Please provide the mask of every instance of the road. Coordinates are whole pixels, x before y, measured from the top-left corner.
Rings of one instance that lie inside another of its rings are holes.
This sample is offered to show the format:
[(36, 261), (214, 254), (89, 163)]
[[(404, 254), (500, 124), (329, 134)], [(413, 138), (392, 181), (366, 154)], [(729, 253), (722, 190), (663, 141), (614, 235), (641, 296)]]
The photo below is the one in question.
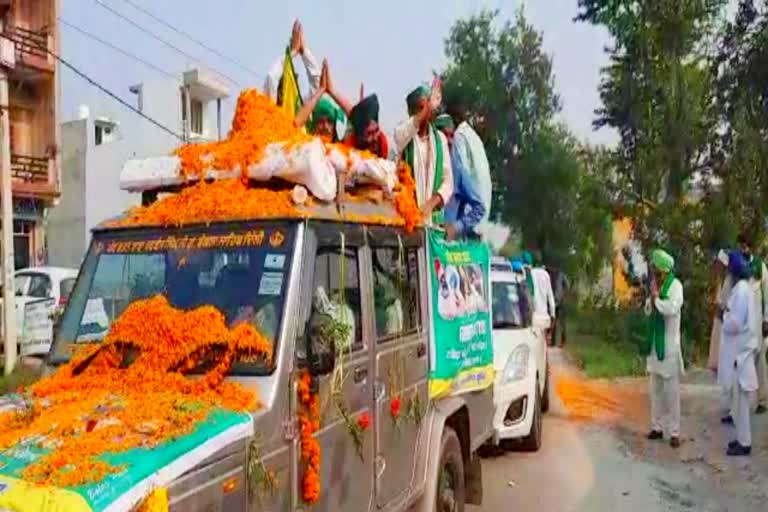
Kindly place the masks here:
[(498, 452), (487, 456), (483, 461), (484, 501), (483, 507), (467, 507), (470, 512), (509, 510), (533, 510), (545, 512), (671, 512), (686, 511), (719, 512), (765, 510), (768, 493), (768, 417), (754, 418), (755, 441), (753, 456), (747, 459), (726, 458), (723, 450), (733, 432), (720, 425), (717, 404), (718, 391), (711, 377), (703, 371), (688, 375), (683, 388), (683, 446), (675, 451), (665, 443), (645, 441), (644, 435), (647, 428), (647, 398), (645, 379), (629, 379), (613, 382), (587, 380), (567, 363), (559, 351), (552, 351), (550, 357), (555, 381), (551, 412), (545, 418), (543, 448), (539, 453)]

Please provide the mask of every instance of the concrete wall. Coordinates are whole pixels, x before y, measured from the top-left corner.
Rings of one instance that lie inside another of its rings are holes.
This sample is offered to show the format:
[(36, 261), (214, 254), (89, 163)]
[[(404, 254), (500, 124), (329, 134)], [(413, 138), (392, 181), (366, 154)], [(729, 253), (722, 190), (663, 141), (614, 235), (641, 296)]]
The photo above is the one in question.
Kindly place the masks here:
[[(64, 188), (61, 205), (51, 210), (48, 226), (49, 236), (48, 243), (50, 264), (78, 267), (90, 242), (92, 229), (105, 220), (116, 217), (132, 207), (140, 204), (140, 195), (123, 192), (119, 186), (120, 172), (128, 159), (167, 155), (182, 143), (178, 138), (111, 100), (99, 95), (89, 103), (90, 119), (67, 122), (62, 125), (62, 178)], [(176, 134), (183, 134), (181, 114), (181, 78), (177, 81), (165, 79), (141, 83), (141, 111)], [(116, 140), (96, 146), (94, 120), (104, 118), (118, 123)], [(204, 104), (204, 136), (213, 139), (217, 138), (216, 117), (216, 101)]]
[(85, 243), (85, 212), (86, 206), (85, 181), (87, 153), (87, 131), (89, 123), (86, 119), (61, 124), (61, 135), (62, 195), (58, 205), (50, 210), (47, 221), (47, 235), (48, 261), (49, 265), (75, 267), (79, 266)]

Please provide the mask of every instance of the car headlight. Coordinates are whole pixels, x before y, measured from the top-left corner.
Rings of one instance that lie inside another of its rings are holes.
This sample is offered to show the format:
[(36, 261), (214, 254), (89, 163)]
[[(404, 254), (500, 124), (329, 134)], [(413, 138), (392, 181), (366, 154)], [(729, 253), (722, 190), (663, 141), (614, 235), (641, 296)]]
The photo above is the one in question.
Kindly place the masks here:
[(506, 384), (524, 379), (527, 375), (528, 367), (528, 363), (530, 352), (528, 345), (520, 345), (511, 353), (505, 366), (503, 374), (503, 382)]

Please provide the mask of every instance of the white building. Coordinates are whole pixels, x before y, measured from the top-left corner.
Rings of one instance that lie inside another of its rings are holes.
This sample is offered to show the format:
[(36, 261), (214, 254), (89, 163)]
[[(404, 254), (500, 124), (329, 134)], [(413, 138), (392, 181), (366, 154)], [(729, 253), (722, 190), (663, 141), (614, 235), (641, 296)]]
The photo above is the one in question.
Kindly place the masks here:
[[(62, 197), (60, 204), (50, 212), (47, 225), (48, 259), (51, 265), (78, 267), (90, 241), (90, 231), (97, 224), (141, 203), (140, 195), (125, 192), (119, 189), (119, 177), (124, 163), (130, 159), (170, 154), (183, 141), (119, 105), (98, 108), (96, 115), (86, 106), (80, 107), (77, 120), (66, 122), (61, 125)], [(221, 101), (229, 96), (229, 89), (203, 70), (196, 69), (186, 72), (176, 80), (167, 79), (142, 83), (129, 89), (136, 96), (137, 109), (190, 142), (214, 141), (224, 136), (221, 121)]]

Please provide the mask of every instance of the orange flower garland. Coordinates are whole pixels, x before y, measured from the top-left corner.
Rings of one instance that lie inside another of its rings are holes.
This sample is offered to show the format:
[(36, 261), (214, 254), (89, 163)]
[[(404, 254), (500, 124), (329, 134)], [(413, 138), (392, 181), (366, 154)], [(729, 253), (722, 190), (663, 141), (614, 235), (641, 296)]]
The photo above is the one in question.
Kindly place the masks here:
[(143, 226), (180, 226), (188, 224), (244, 219), (267, 218), (289, 218), (302, 217), (306, 214), (293, 205), (290, 190), (273, 190), (265, 188), (250, 188), (239, 180), (217, 180), (211, 183), (202, 182), (184, 189), (180, 193), (166, 197), (148, 206), (133, 208), (125, 218), (109, 223), (110, 227)]
[(250, 166), (259, 162), (267, 145), (271, 143), (298, 140), (308, 140), (309, 137), (296, 128), (290, 115), (275, 104), (273, 100), (254, 89), (247, 89), (242, 92), (238, 99), (231, 130), (226, 140), (203, 144), (189, 144), (176, 149), (175, 154), (180, 157), (182, 165), (182, 174), (187, 177), (199, 177), (206, 169), (227, 170), (240, 169), (244, 176)]
[(320, 469), (321, 459), (320, 444), (314, 435), (320, 427), (319, 397), (317, 393), (312, 393), (312, 378), (307, 370), (301, 376), (297, 385), (299, 402), (302, 406), (303, 412), (299, 415), (300, 431), (300, 440), (302, 459), (306, 465), (302, 483), (302, 496), (305, 503), (310, 504), (316, 504), (320, 497)]
[(416, 196), (416, 185), (409, 165), (401, 161), (398, 167), (399, 191), (396, 195), (394, 200), (396, 209), (404, 220), (406, 232), (412, 232), (415, 227), (421, 224), (421, 212), (418, 206)]
[[(152, 448), (164, 442), (187, 434), (215, 408), (220, 407), (236, 411), (252, 410), (257, 404), (255, 395), (233, 382), (223, 382), (234, 360), (251, 359), (269, 360), (272, 356), (272, 344), (246, 323), (229, 330), (222, 313), (212, 306), (205, 306), (186, 312), (173, 308), (163, 296), (132, 303), (114, 323), (101, 345), (84, 348), (70, 363), (31, 387), (28, 410), (0, 414), (0, 451), (25, 442), (32, 442), (50, 451), (23, 470), (22, 478), (30, 482), (48, 486), (67, 487), (97, 482), (121, 469), (100, 460), (99, 456), (105, 453), (120, 453), (137, 447)], [(215, 365), (198, 380), (188, 379), (183, 373), (199, 366), (205, 361), (214, 361)]]

